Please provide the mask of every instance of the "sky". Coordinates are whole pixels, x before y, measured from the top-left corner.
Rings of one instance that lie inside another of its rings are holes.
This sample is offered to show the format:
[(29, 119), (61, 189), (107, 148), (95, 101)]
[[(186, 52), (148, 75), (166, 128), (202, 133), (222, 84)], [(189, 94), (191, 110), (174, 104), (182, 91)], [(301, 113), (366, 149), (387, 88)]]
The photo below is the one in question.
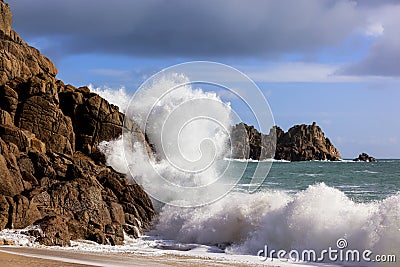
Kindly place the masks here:
[[(231, 0), (182, 1), (178, 0), (117, 0), (113, 1), (95, 0), (8, 0), (13, 14), (13, 27), (27, 43), (37, 48), (54, 62), (59, 71), (58, 78), (75, 86), (92, 85), (96, 87), (118, 88), (125, 87), (128, 92), (134, 92), (146, 78), (167, 67), (188, 61), (203, 60), (219, 62), (236, 68), (254, 80), (268, 101), (274, 116), (275, 122), (285, 130), (296, 124), (317, 122), (345, 158), (353, 158), (362, 152), (366, 152), (378, 158), (400, 158), (400, 121), (397, 117), (400, 112), (400, 36), (398, 28), (400, 24), (400, 0), (296, 0), (251, 0), (247, 1)], [(226, 99), (234, 105), (236, 99)], [(252, 123), (251, 119), (244, 117), (245, 122)]]

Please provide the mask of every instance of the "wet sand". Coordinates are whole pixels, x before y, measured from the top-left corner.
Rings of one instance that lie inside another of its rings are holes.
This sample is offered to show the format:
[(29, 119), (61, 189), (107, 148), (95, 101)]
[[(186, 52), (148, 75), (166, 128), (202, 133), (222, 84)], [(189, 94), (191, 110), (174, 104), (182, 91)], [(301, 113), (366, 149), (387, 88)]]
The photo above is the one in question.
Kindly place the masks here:
[(253, 265), (241, 264), (228, 261), (223, 261), (212, 259), (196, 257), (169, 255), (161, 255), (153, 256), (130, 253), (99, 253), (89, 252), (69, 251), (52, 249), (38, 248), (20, 247), (2, 246), (0, 249), (0, 265), (3, 267), (50, 267), (63, 266), (70, 267), (93, 266), (121, 267), (140, 266), (173, 266), (177, 267), (184, 266), (255, 266)]
[(79, 267), (88, 266), (90, 265), (85, 265), (69, 263), (61, 262), (53, 260), (46, 260), (38, 258), (34, 258), (30, 257), (11, 254), (3, 252), (0, 252), (0, 265), (3, 267), (57, 267), (61, 266), (70, 267)]

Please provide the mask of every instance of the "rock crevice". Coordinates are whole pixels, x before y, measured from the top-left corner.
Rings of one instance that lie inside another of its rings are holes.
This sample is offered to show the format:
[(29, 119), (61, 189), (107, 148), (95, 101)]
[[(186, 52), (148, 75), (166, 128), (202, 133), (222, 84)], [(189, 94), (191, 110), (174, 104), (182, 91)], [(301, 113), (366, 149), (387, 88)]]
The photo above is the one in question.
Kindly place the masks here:
[[(88, 239), (103, 244), (122, 244), (125, 232), (136, 237), (148, 227), (155, 212), (150, 199), (139, 185), (130, 183), (123, 175), (104, 165), (96, 146), (102, 141), (115, 139), (122, 134), (124, 116), (118, 109), (99, 96), (91, 92), (87, 87), (77, 88), (65, 84), (56, 78), (57, 70), (53, 63), (36, 49), (28, 45), (11, 29), (12, 15), (7, 4), (0, 0), (0, 230), (7, 228), (23, 228), (33, 224), (41, 226), (42, 233), (37, 236), (40, 244), (66, 246), (73, 239)], [(136, 128), (136, 140), (149, 147), (138, 126), (131, 122), (132, 126)]]

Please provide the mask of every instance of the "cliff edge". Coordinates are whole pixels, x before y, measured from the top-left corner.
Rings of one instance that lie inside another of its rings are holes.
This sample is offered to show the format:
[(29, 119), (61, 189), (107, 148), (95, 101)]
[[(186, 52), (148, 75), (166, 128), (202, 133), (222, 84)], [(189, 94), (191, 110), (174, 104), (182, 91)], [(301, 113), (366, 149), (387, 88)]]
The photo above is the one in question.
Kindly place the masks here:
[[(122, 131), (124, 116), (117, 108), (85, 87), (77, 88), (65, 84), (56, 78), (57, 70), (53, 63), (36, 49), (26, 44), (11, 27), (12, 17), (9, 6), (0, 0), (0, 230), (7, 228), (24, 228), (32, 224), (41, 226), (42, 232), (32, 232), (41, 244), (66, 246), (74, 239), (88, 239), (103, 244), (122, 244), (125, 232), (136, 237), (148, 227), (155, 212), (150, 199), (139, 185), (132, 184), (122, 175), (104, 165), (104, 161), (96, 148), (101, 141), (114, 139), (121, 135)], [(139, 141), (148, 147), (144, 136), (137, 125), (132, 123)]]

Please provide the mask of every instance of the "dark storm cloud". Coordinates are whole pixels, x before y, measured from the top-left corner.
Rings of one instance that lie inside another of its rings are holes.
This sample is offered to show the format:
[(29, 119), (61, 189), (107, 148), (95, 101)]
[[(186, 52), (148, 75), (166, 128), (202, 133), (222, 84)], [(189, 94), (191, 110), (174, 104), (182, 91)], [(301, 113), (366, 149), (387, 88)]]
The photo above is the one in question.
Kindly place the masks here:
[(14, 0), (9, 2), (14, 15), (14, 27), (27, 41), (41, 40), (41, 48), (47, 55), (59, 57), (74, 54), (93, 53), (118, 54), (149, 57), (153, 56), (196, 57), (263, 57), (280, 55), (286, 53), (300, 53), (317, 50), (322, 47), (337, 45), (362, 24), (363, 19), (356, 10), (355, 2), (310, 0), (286, 1), (272, 1), (256, 0), (250, 1), (230, 0), (210, 1), (146, 0), (118, 0), (114, 1), (96, 0), (34, 0)]

